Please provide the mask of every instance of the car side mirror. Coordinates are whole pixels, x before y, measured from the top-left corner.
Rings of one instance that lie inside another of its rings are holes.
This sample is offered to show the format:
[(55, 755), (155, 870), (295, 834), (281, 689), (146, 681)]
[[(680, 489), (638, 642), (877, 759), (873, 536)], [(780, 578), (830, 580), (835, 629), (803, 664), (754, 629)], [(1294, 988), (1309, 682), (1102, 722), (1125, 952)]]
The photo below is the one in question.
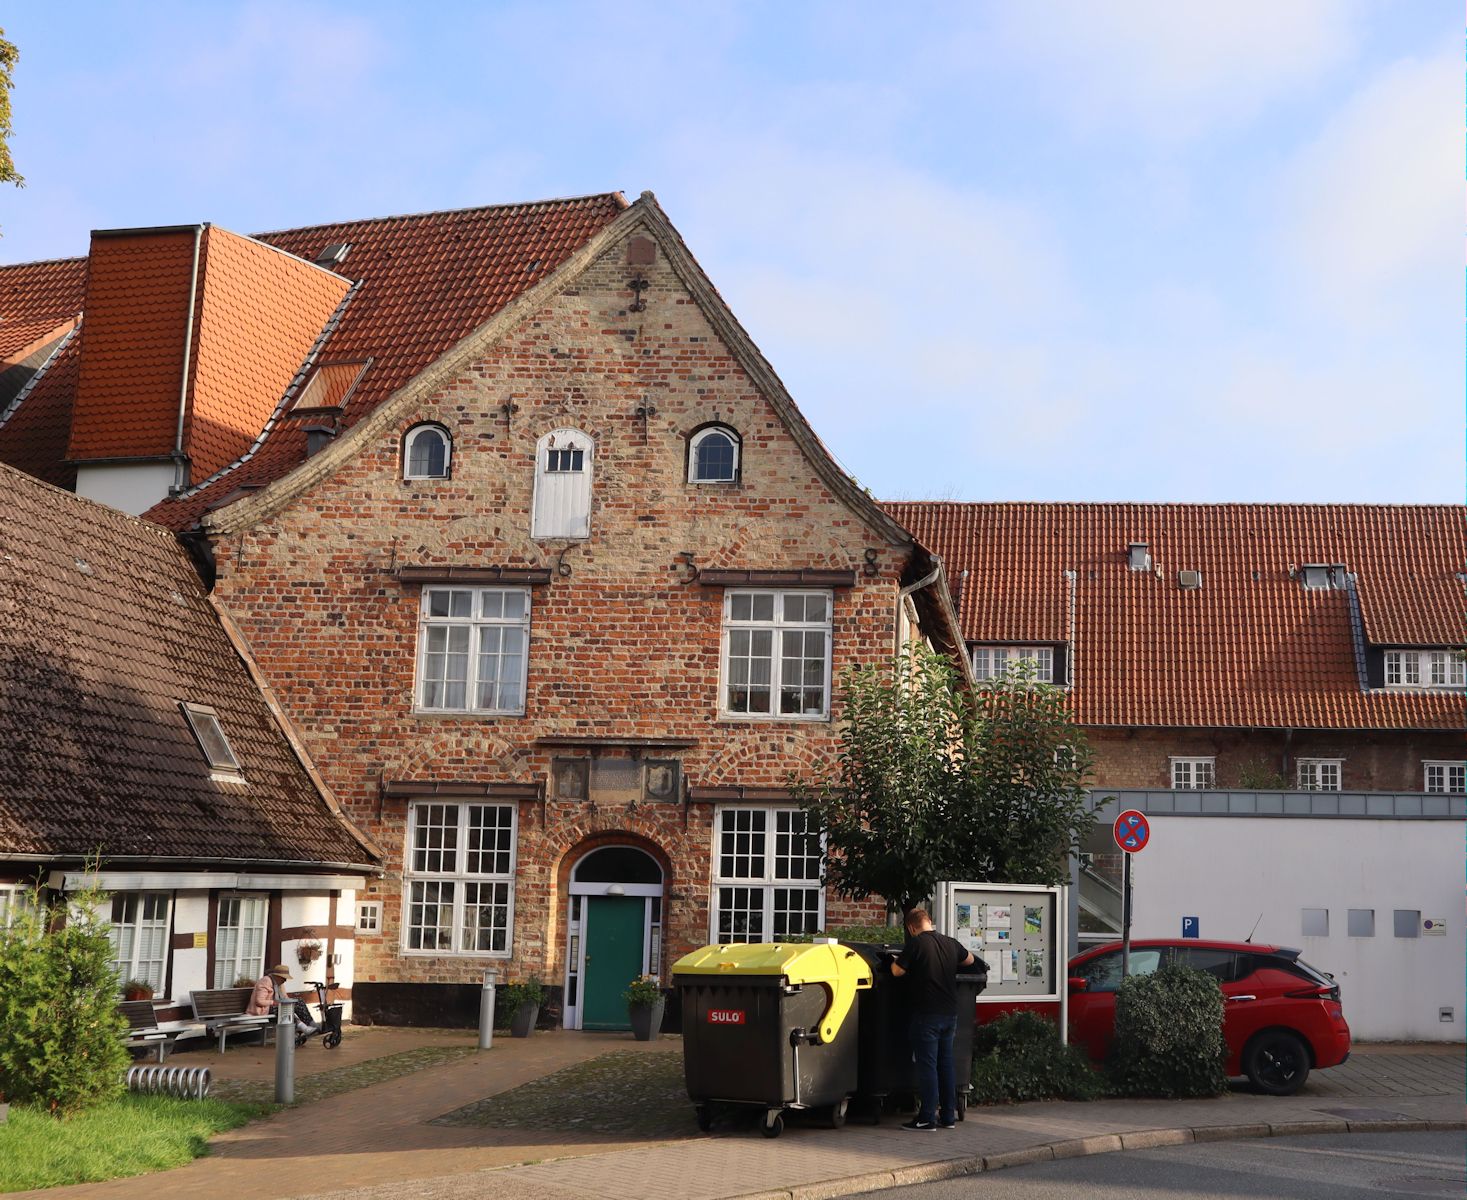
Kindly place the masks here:
[(1070, 994), (1082, 993), (1089, 990), (1088, 980), (1082, 977), (1068, 977), (1068, 990)]

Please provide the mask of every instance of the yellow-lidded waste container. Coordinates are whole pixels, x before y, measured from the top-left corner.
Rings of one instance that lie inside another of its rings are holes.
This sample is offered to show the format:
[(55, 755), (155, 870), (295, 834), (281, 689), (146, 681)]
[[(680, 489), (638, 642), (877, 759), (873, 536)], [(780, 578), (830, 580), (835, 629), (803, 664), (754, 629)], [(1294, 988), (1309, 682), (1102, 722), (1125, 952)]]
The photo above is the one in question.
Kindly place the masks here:
[(831, 940), (808, 944), (771, 943), (710, 945), (686, 955), (674, 964), (672, 974), (681, 997), (685, 1078), (701, 1129), (711, 1128), (714, 1105), (725, 1104), (763, 1108), (762, 1132), (771, 1138), (782, 1132), (784, 1109), (824, 1109), (833, 1128), (844, 1123), (847, 1105), (857, 1083), (857, 1023), (854, 1008), (857, 992), (872, 986), (872, 969), (858, 953)]

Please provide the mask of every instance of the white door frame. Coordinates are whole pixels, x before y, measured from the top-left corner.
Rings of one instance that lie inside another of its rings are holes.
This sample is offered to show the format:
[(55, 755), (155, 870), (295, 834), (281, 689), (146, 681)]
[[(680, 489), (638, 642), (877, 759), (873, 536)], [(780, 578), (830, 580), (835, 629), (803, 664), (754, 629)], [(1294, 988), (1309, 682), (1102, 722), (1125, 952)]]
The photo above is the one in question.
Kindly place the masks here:
[[(574, 871), (586, 857), (603, 849), (614, 848), (603, 845), (592, 848), (581, 855), (573, 868), (566, 903), (566, 965), (563, 975), (563, 995), (568, 998), (563, 1010), (563, 1026), (569, 1029), (580, 1029), (582, 1025), (581, 987), (585, 979), (585, 958), (589, 932), (589, 897), (611, 896), (644, 898), (642, 974), (652, 970), (653, 940), (661, 936), (661, 924), (653, 921), (653, 901), (664, 897), (664, 885), (605, 882), (579, 882), (574, 880)], [(627, 845), (614, 847), (634, 850), (645, 855), (662, 872), (662, 867), (648, 851), (639, 846)], [(576, 1005), (569, 1003), (572, 977), (578, 981)], [(577, 906), (581, 916), (576, 919)]]

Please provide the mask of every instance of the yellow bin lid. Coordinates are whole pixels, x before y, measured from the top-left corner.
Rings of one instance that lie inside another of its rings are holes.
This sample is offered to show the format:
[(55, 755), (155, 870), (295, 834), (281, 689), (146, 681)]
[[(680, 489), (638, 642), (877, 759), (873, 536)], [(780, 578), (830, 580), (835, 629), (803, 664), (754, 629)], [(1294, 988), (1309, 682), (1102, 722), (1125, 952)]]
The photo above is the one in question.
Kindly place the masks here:
[(672, 966), (674, 976), (782, 976), (789, 985), (819, 984), (828, 988), (831, 999), (820, 1025), (821, 1041), (832, 1042), (855, 1001), (856, 991), (872, 987), (872, 969), (858, 953), (840, 944), (739, 943), (707, 946), (683, 956)]

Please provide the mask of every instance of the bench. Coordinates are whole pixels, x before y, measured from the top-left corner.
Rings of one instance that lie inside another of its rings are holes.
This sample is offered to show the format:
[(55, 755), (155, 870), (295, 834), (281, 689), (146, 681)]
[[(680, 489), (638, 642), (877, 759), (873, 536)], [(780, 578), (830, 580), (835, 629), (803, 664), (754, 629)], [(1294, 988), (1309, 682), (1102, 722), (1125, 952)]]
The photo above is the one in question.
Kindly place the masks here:
[(130, 1048), (156, 1046), (159, 1064), (163, 1063), (176, 1040), (187, 1029), (186, 1025), (174, 1023), (167, 1029), (161, 1028), (157, 1022), (155, 1009), (151, 1000), (120, 1001), (117, 1007), (129, 1024), (124, 1044)]
[(260, 1030), (265, 1036), (266, 1041), (275, 1023), (275, 1015), (246, 1015), (245, 1010), (252, 994), (253, 988), (197, 989), (190, 994), (196, 1020), (202, 1022), (209, 1036), (218, 1036), (220, 1053), (224, 1052), (228, 1033)]

